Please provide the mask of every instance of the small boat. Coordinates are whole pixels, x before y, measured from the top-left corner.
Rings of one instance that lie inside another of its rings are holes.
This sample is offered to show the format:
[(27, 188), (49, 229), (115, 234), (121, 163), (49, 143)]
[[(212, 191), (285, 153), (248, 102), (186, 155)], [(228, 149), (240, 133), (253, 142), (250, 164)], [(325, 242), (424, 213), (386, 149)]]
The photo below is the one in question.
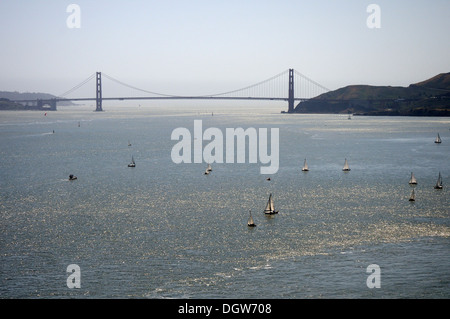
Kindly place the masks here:
[(436, 139), (435, 138), (435, 143), (439, 143), (438, 144), (442, 142), (440, 136), (438, 132)]
[(412, 171), (411, 173), (411, 177), (409, 183), (409, 184), (414, 185), (418, 184), (417, 183), (417, 181)]
[(409, 201), (415, 201), (415, 193), (413, 188), (412, 191), (411, 195), (409, 199)]
[(344, 166), (342, 170), (345, 171), (350, 171), (350, 169), (346, 158), (345, 161)]
[(69, 175), (69, 180), (77, 180), (77, 177), (72, 174)]
[(132, 155), (132, 160), (130, 164), (128, 164), (128, 167), (135, 167), (135, 162), (133, 157)]
[(443, 188), (442, 181), (441, 173), (439, 172), (438, 180), (437, 181), (435, 186), (433, 187), (436, 189), (441, 189)]
[(128, 146), (129, 146), (133, 145), (129, 142), (131, 141), (128, 141)]
[(309, 170), (306, 159), (305, 157), (304, 164), (302, 170), (303, 171), (309, 171)]
[(209, 163), (204, 173), (204, 175), (209, 175), (212, 170), (212, 168), (210, 164)]
[(251, 210), (249, 210), (249, 213), (250, 215), (248, 219), (248, 223), (247, 223), (249, 227), (255, 227), (256, 225), (254, 222), (254, 221), (251, 214)]
[(272, 194), (270, 194), (269, 199), (267, 203), (265, 208), (264, 213), (269, 215), (278, 214), (278, 211), (276, 211), (275, 212), (274, 205)]

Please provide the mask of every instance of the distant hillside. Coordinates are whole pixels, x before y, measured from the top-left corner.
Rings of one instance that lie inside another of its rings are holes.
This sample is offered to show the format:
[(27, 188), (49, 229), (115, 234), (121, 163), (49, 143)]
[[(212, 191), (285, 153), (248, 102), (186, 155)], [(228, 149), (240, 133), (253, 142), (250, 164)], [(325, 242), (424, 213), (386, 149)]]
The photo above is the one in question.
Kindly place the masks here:
[(21, 104), (13, 102), (8, 99), (4, 98), (0, 98), (0, 110), (26, 110), (25, 106)]
[(449, 90), (450, 86), (450, 73), (442, 73), (434, 77), (424, 81), (411, 85), (412, 86), (418, 86), (424, 88), (429, 88), (438, 89)]
[[(12, 101), (17, 100), (38, 100), (36, 99), (49, 100), (55, 98), (56, 98), (56, 96), (46, 93), (33, 93), (27, 92), (23, 93), (19, 92), (1, 91), (0, 92), (0, 98), (5, 99), (7, 99)], [(58, 106), (68, 106), (77, 105), (69, 101), (62, 101), (57, 103)]]
[(352, 113), (356, 115), (401, 115), (424, 116), (450, 116), (450, 73), (443, 73), (424, 81), (405, 87), (379, 86), (359, 85), (352, 85), (323, 94), (313, 99), (298, 104), (294, 110), (297, 113)]

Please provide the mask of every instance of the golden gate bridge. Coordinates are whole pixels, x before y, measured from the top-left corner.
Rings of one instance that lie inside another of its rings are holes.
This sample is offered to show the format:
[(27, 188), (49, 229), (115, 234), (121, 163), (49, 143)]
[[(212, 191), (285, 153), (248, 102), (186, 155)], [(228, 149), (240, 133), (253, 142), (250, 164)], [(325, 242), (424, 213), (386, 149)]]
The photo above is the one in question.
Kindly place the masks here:
[[(45, 106), (49, 106), (48, 110), (56, 110), (57, 102), (66, 101), (96, 101), (96, 106), (95, 111), (103, 111), (103, 101), (120, 100), (176, 100), (190, 99), (217, 100), (245, 100), (286, 101), (288, 104), (288, 113), (294, 112), (295, 102), (300, 102), (305, 101), (327, 92), (330, 90), (302, 74), (292, 69), (288, 69), (267, 79), (251, 85), (238, 89), (215, 94), (203, 95), (177, 95), (160, 93), (139, 88), (118, 80), (102, 72), (96, 72), (69, 90), (51, 99), (19, 100), (14, 101), (20, 103), (34, 104), (37, 108), (41, 109)], [(146, 96), (126, 96), (104, 97), (103, 90), (102, 77), (106, 79), (120, 85), (146, 94)], [(85, 85), (95, 79), (95, 97), (68, 97), (72, 94)]]

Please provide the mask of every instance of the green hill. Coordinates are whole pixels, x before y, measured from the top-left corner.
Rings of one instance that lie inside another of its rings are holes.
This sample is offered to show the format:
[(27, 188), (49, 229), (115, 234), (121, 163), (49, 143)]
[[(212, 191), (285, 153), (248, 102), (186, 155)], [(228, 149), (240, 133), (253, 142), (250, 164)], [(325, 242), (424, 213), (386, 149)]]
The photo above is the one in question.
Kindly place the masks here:
[(450, 116), (450, 73), (443, 73), (424, 81), (405, 87), (379, 86), (359, 85), (352, 85), (325, 93), (313, 99), (300, 103), (295, 107), (294, 112), (299, 113), (352, 113), (356, 115), (402, 115), (425, 116)]

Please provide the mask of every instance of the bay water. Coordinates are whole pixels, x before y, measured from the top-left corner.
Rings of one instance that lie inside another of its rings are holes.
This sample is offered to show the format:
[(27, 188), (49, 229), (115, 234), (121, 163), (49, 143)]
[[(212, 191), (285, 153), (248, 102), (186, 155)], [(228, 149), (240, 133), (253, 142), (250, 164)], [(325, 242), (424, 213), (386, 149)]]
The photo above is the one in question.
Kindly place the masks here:
[[(172, 106), (168, 103), (161, 106), (104, 106), (105, 112), (93, 112), (91, 107), (61, 107), (55, 112), (0, 112), (0, 298), (249, 298), (291, 299), (298, 298), (450, 298), (450, 199), (448, 185), (450, 178), (450, 119), (435, 117), (374, 117), (354, 116), (349, 120), (346, 115), (282, 114), (269, 107), (248, 107), (235, 105), (226, 109), (207, 105), (196, 107)], [(179, 141), (170, 140), (172, 131), (181, 126), (193, 132), (194, 120), (202, 120), (203, 128), (215, 127), (225, 132), (226, 128), (279, 128), (279, 171), (272, 175), (260, 175), (261, 163), (212, 163), (213, 172), (204, 176), (206, 163), (173, 163), (171, 156), (172, 147)], [(67, 267), (74, 264), (80, 267), (80, 288), (69, 288)], [(368, 265), (379, 265), (379, 288), (368, 288)], [(269, 194), (273, 194), (277, 215), (267, 216), (263, 213)], [(440, 171), (445, 188), (439, 190), (433, 189)], [(253, 228), (246, 226), (250, 210), (257, 226)], [(419, 181), (415, 187), (408, 184), (411, 171)], [(350, 173), (341, 171), (346, 158), (351, 169)], [(416, 202), (408, 201), (413, 187), (416, 194)], [(310, 171), (300, 171), (306, 157)], [(438, 132), (443, 140), (441, 144), (434, 144)], [(132, 156), (137, 167), (127, 168)], [(75, 181), (68, 181), (70, 173), (78, 177)]]

